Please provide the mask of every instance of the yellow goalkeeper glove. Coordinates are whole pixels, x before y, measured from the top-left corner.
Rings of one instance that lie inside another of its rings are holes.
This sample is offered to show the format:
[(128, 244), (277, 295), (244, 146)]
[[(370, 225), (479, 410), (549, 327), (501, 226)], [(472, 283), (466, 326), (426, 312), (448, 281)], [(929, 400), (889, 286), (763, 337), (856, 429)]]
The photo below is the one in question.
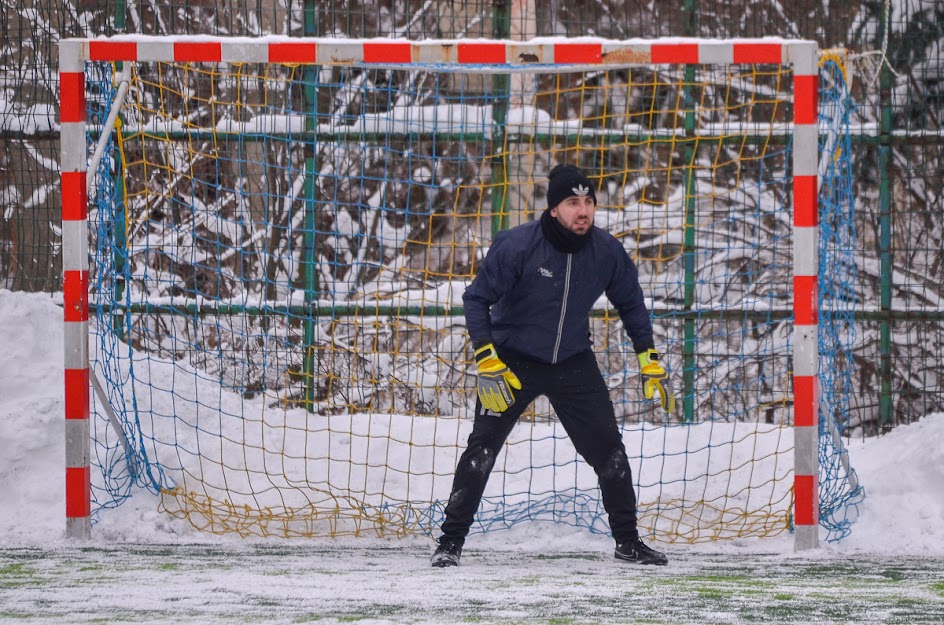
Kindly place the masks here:
[(489, 411), (497, 413), (502, 413), (515, 403), (515, 397), (512, 389), (519, 390), (523, 387), (515, 375), (499, 358), (492, 342), (475, 349), (474, 354), (478, 369), (478, 375), (477, 390), (482, 406)]
[(676, 399), (670, 384), (667, 371), (658, 361), (659, 355), (655, 349), (650, 349), (637, 355), (640, 364), (644, 395), (646, 399), (653, 399), (656, 392), (658, 392), (661, 406), (668, 414), (674, 413), (676, 408)]

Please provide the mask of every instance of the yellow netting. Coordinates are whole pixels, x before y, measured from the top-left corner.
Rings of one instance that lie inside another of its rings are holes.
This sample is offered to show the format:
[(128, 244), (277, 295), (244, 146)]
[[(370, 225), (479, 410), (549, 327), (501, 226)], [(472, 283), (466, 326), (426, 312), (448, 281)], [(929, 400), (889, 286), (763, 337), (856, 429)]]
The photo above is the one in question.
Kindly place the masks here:
[[(591, 326), (597, 353), (612, 394), (639, 490), (640, 524), (661, 539), (693, 542), (780, 533), (788, 529), (792, 474), (790, 303), (792, 278), (790, 157), (791, 77), (784, 68), (745, 66), (654, 67), (517, 77), (448, 73), (430, 67), (398, 71), (329, 66), (136, 64), (113, 155), (103, 165), (94, 221), (94, 299), (98, 305), (95, 354), (138, 460), (130, 474), (100, 423), (97, 444), (106, 483), (97, 485), (96, 500), (104, 508), (127, 494), (132, 481), (161, 493), (162, 508), (205, 531), (257, 535), (301, 536), (430, 532), (438, 526), (456, 462), (470, 430), (474, 375), (460, 300), (496, 229), (529, 220), (545, 208), (546, 172), (563, 161), (583, 166), (597, 187), (597, 224), (620, 239), (636, 262), (654, 314), (655, 336), (685, 410), (669, 423), (641, 398), (635, 358), (617, 318), (600, 306)], [(594, 475), (577, 455), (542, 398), (514, 433), (494, 470), (476, 528), (506, 527), (524, 520), (550, 520), (608, 531)], [(99, 68), (89, 114), (93, 129), (113, 87), (109, 68)]]

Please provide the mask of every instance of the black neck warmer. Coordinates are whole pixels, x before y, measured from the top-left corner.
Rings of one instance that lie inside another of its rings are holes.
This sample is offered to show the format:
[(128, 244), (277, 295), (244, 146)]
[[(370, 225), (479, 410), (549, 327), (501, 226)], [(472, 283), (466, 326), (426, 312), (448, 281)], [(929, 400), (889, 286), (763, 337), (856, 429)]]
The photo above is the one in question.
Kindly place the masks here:
[(579, 235), (567, 229), (554, 217), (550, 213), (550, 209), (545, 209), (540, 217), (541, 227), (544, 235), (556, 250), (565, 253), (574, 253), (578, 252), (589, 242), (592, 231), (592, 227), (585, 235)]

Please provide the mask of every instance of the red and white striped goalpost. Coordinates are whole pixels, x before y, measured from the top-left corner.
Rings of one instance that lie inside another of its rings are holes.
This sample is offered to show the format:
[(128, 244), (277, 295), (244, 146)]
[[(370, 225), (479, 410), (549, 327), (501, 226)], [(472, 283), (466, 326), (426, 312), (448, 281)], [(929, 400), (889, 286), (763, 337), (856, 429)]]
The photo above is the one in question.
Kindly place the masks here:
[(773, 38), (718, 40), (677, 39), (623, 40), (538, 38), (527, 41), (481, 40), (413, 42), (393, 39), (352, 40), (280, 37), (246, 38), (121, 36), (95, 39), (67, 39), (60, 42), (61, 168), (65, 344), (66, 500), (67, 536), (82, 539), (90, 537), (90, 383), (88, 351), (89, 322), (88, 303), (87, 158), (84, 62), (258, 62), (339, 65), (361, 64), (388, 66), (415, 64), (512, 67), (540, 65), (567, 65), (577, 68), (661, 64), (769, 64), (792, 65), (794, 74), (793, 194), (794, 198), (794, 514), (796, 550), (811, 549), (818, 545), (819, 506), (818, 501), (818, 177), (818, 50), (816, 42)]
[(77, 42), (62, 42), (60, 49), (60, 102), (61, 168), (64, 334), (64, 374), (66, 535), (73, 538), (87, 539), (90, 535), (91, 491), (90, 486), (90, 387), (88, 341), (88, 286), (89, 266), (88, 262), (86, 108), (83, 46)]

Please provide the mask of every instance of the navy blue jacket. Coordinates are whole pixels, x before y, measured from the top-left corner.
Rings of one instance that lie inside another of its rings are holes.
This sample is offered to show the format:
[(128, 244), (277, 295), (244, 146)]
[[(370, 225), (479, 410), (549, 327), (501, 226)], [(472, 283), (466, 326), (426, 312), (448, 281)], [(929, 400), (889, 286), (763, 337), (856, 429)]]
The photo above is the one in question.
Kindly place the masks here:
[(545, 363), (558, 363), (592, 347), (588, 312), (604, 292), (617, 311), (637, 353), (654, 347), (651, 322), (638, 279), (637, 269), (618, 240), (600, 228), (592, 227), (590, 241), (576, 253), (570, 254), (559, 251), (545, 237), (539, 221), (534, 221), (497, 234), (489, 251), (475, 278), (464, 293), (463, 300), (468, 331), (473, 343), (490, 342)]

